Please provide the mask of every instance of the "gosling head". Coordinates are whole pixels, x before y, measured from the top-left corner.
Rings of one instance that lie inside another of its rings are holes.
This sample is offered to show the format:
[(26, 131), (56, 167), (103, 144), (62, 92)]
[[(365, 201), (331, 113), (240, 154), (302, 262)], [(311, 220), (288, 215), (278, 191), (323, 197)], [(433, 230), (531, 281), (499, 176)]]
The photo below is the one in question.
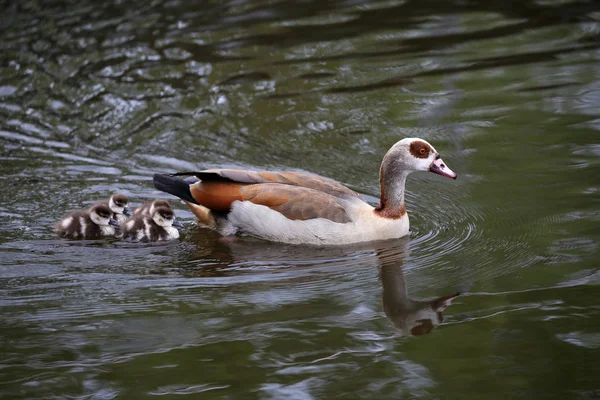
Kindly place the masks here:
[(132, 214), (131, 210), (128, 207), (128, 199), (125, 195), (118, 193), (119, 194), (114, 194), (110, 197), (109, 202), (109, 206), (112, 211), (117, 214), (123, 214), (127, 216), (131, 216)]
[(93, 223), (99, 226), (107, 226), (112, 225), (118, 227), (120, 226), (117, 220), (111, 217), (113, 212), (109, 207), (103, 204), (93, 206), (90, 210), (90, 217)]
[(152, 215), (152, 219), (158, 226), (165, 227), (169, 227), (173, 226), (182, 228), (184, 226), (180, 222), (175, 220), (175, 214), (171, 208), (161, 207), (156, 207)]
[(150, 204), (149, 214), (152, 215), (157, 208), (160, 208), (171, 209), (171, 207), (170, 203), (166, 200), (155, 200)]

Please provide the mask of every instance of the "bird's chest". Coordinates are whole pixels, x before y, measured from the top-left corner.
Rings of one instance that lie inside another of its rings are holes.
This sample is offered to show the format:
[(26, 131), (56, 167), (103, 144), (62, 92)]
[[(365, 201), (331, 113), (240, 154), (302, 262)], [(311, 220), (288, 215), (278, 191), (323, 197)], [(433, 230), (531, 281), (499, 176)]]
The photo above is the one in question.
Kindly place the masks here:
[(368, 212), (360, 216), (355, 222), (355, 228), (357, 232), (362, 232), (366, 240), (384, 240), (402, 237), (407, 235), (409, 232), (409, 222), (408, 215), (406, 214), (399, 218), (383, 218), (378, 216), (373, 212)]
[(110, 236), (115, 235), (116, 232), (114, 227), (112, 226), (100, 226), (99, 228), (101, 236)]

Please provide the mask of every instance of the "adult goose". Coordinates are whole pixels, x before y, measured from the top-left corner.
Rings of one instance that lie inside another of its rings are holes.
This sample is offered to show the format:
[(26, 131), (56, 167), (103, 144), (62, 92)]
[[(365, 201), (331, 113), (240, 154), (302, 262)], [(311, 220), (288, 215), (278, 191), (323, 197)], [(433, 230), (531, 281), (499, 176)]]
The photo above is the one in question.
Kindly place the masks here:
[(294, 244), (333, 245), (397, 238), (407, 235), (409, 231), (409, 222), (404, 200), (405, 182), (409, 173), (416, 171), (428, 171), (456, 180), (456, 174), (446, 166), (433, 146), (423, 139), (405, 138), (394, 144), (384, 157), (380, 169), (380, 204), (375, 208), (362, 199), (361, 195), (332, 180), (308, 173), (292, 172), (266, 172), (226, 169), (218, 169), (170, 174), (155, 174), (153, 181), (157, 189), (174, 195), (185, 201), (200, 223), (225, 235), (248, 235), (268, 240)]

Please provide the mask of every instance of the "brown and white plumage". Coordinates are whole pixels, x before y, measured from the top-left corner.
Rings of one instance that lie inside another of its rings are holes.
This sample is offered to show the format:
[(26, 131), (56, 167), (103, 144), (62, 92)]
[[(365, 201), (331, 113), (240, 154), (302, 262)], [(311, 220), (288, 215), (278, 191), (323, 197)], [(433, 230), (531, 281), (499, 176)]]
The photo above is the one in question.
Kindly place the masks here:
[[(268, 240), (300, 244), (332, 245), (397, 238), (408, 234), (409, 224), (404, 201), (404, 188), (407, 175), (414, 171), (431, 171), (450, 178), (456, 178), (456, 174), (446, 167), (434, 147), (422, 139), (408, 138), (397, 142), (384, 157), (380, 172), (381, 200), (377, 207), (373, 207), (363, 200), (359, 194), (332, 180), (308, 173), (292, 172), (266, 172), (220, 169), (181, 173), (170, 175), (154, 174), (154, 184), (158, 189), (176, 195), (185, 201), (201, 223), (225, 235), (242, 234), (254, 236)], [(181, 179), (182, 174), (190, 177)]]
[(99, 201), (95, 204), (103, 204), (108, 206), (111, 210), (113, 214), (112, 217), (120, 223), (126, 222), (128, 216), (131, 216), (132, 214), (128, 206), (129, 201), (127, 196), (118, 193), (112, 195), (107, 199)]
[(55, 225), (54, 230), (61, 237), (75, 238), (96, 239), (108, 236), (114, 236), (116, 232), (115, 227), (119, 226), (118, 221), (112, 218), (113, 212), (106, 204), (98, 204), (87, 210), (78, 210), (71, 213), (64, 219)]
[(144, 214), (148, 215), (152, 215), (155, 209), (159, 207), (163, 207), (166, 208), (171, 209), (170, 203), (166, 200), (160, 199), (151, 201), (147, 201), (139, 207), (134, 210), (133, 215)]
[(173, 210), (169, 207), (156, 207), (150, 215), (141, 212), (135, 215), (126, 222), (122, 227), (122, 238), (137, 242), (140, 241), (146, 242), (165, 241), (179, 238), (179, 232), (175, 227), (182, 227), (181, 223), (175, 220), (175, 216)]

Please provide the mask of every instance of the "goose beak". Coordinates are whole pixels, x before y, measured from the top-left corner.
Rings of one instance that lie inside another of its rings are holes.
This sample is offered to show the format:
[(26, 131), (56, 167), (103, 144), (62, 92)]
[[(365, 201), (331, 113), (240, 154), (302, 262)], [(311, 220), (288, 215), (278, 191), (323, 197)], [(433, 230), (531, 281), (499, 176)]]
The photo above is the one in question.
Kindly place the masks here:
[(429, 171), (440, 175), (446, 177), (453, 179), (457, 179), (457, 174), (452, 171), (452, 170), (448, 168), (441, 158), (438, 158), (432, 162), (429, 168)]
[(114, 218), (110, 218), (109, 222), (109, 226), (110, 225), (117, 227), (121, 227), (120, 226), (119, 222), (115, 219)]
[(175, 220), (172, 222), (172, 226), (179, 228), (183, 228), (184, 227), (182, 223), (177, 220)]
[(130, 209), (129, 207), (124, 207), (123, 214), (126, 216), (132, 216), (133, 214)]

